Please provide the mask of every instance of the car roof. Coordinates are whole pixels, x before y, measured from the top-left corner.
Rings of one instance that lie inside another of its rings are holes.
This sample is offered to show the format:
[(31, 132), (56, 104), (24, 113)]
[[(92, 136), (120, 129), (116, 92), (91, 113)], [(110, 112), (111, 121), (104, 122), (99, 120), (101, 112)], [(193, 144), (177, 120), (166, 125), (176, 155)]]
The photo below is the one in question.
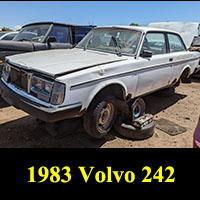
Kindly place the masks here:
[(24, 25), (22, 28), (32, 25), (48, 24), (53, 24), (65, 26), (81, 27), (97, 27), (94, 25), (81, 25), (69, 24), (65, 23), (53, 22), (49, 21), (47, 22), (37, 22)]
[(11, 31), (9, 32), (0, 32), (0, 33), (4, 33), (1, 37), (0, 35), (0, 39), (1, 39), (11, 34), (18, 34), (18, 32)]
[(109, 28), (117, 28), (124, 29), (133, 30), (137, 30), (145, 33), (149, 31), (156, 31), (165, 32), (174, 33), (179, 35), (179, 33), (175, 31), (172, 31), (167, 29), (155, 28), (151, 27), (139, 26), (123, 26), (113, 25), (115, 26), (110, 26), (98, 27), (94, 29)]
[(5, 32), (5, 34), (9, 35), (8, 34), (20, 33), (16, 31), (8, 31), (10, 32)]
[(1, 33), (5, 34), (10, 32), (7, 31), (1, 31), (0, 33)]

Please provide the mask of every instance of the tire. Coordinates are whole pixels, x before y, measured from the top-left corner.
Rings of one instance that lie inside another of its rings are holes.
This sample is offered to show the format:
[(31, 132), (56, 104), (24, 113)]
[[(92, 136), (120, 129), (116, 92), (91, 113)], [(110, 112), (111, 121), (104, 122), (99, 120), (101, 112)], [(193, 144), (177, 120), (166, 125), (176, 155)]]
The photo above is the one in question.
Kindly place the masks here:
[(95, 138), (100, 139), (104, 137), (104, 136), (108, 134), (112, 127), (116, 118), (117, 113), (117, 109), (116, 98), (113, 96), (112, 95), (105, 97), (99, 96), (99, 98), (95, 98), (89, 107), (85, 114), (83, 118), (83, 122), (85, 131), (91, 136)]
[(192, 82), (191, 77), (187, 78), (184, 78), (184, 76), (181, 80), (182, 83), (186, 83), (187, 84)]
[(181, 82), (184, 83), (191, 83), (191, 76), (188, 77), (189, 73), (190, 70), (188, 69), (186, 69), (181, 76)]
[(121, 118), (119, 118), (114, 125), (114, 130), (122, 136), (126, 137), (127, 138), (138, 140), (146, 139), (152, 136), (153, 136), (154, 132), (155, 125), (155, 121), (153, 121), (149, 124), (143, 128), (141, 129), (137, 129), (133, 126), (131, 124), (127, 124), (122, 122)]

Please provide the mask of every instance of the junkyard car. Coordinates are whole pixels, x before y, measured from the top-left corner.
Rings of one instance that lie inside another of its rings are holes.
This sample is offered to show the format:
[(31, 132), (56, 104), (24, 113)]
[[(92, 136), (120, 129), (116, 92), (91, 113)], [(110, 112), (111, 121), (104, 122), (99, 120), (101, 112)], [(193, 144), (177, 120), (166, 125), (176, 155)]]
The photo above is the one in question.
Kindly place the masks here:
[(12, 32), (0, 32), (0, 40), (13, 40), (14, 38), (18, 33), (19, 32), (14, 32), (10, 31)]
[(65, 119), (83, 116), (84, 126), (85, 130), (92, 136), (98, 138), (104, 137), (111, 129), (116, 118), (118, 111), (126, 110), (128, 102), (136, 98), (161, 89), (176, 86), (182, 74), (190, 76), (193, 72), (198, 64), (200, 56), (199, 52), (189, 52), (186, 48), (182, 39), (178, 33), (161, 29), (146, 27), (114, 26), (110, 27), (102, 27), (96, 28), (89, 32), (85, 38), (73, 49), (43, 51), (17, 55), (7, 57), (0, 83), (2, 97), (10, 104), (25, 111), (46, 122), (54, 122)]
[(75, 46), (89, 31), (96, 26), (89, 26), (75, 25), (59, 23), (51, 22), (39, 22), (37, 23), (28, 24), (22, 27), (22, 28), (15, 38), (11, 41), (0, 41), (0, 61), (3, 62), (6, 56), (17, 54), (42, 50), (55, 49), (62, 49), (71, 48)]
[[(188, 49), (191, 51), (196, 51), (200, 52), (200, 37), (195, 37), (192, 43), (190, 48)], [(196, 68), (194, 76), (196, 76), (200, 75), (200, 63), (199, 61), (199, 66)]]
[(200, 148), (200, 118), (199, 116), (198, 122), (196, 128), (194, 132), (193, 139), (193, 148)]

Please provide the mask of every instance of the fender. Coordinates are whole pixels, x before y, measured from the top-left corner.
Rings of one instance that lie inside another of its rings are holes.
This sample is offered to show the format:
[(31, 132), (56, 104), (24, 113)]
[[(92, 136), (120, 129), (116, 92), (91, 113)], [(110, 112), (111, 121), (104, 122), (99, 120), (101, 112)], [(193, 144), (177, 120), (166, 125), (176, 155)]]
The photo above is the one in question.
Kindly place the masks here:
[(99, 92), (105, 88), (112, 85), (118, 85), (123, 88), (124, 92), (124, 96), (126, 96), (128, 94), (127, 89), (124, 83), (120, 81), (116, 80), (113, 83), (113, 80), (107, 80), (109, 81), (99, 83), (90, 93), (90, 94), (85, 103), (83, 104), (82, 109), (83, 111), (83, 109), (87, 109), (92, 101)]
[(189, 69), (189, 74), (188, 72), (187, 78), (189, 78), (189, 77), (192, 73), (191, 74), (192, 70), (191, 67), (189, 64), (185, 65), (180, 74), (180, 78), (185, 70)]

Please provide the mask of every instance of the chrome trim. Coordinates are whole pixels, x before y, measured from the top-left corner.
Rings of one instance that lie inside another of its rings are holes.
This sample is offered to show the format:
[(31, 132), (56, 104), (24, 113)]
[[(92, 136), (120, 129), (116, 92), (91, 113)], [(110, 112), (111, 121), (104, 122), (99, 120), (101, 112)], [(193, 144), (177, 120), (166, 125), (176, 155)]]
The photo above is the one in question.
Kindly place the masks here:
[(31, 90), (31, 83), (33, 74), (31, 73), (27, 73), (27, 93), (30, 94)]

